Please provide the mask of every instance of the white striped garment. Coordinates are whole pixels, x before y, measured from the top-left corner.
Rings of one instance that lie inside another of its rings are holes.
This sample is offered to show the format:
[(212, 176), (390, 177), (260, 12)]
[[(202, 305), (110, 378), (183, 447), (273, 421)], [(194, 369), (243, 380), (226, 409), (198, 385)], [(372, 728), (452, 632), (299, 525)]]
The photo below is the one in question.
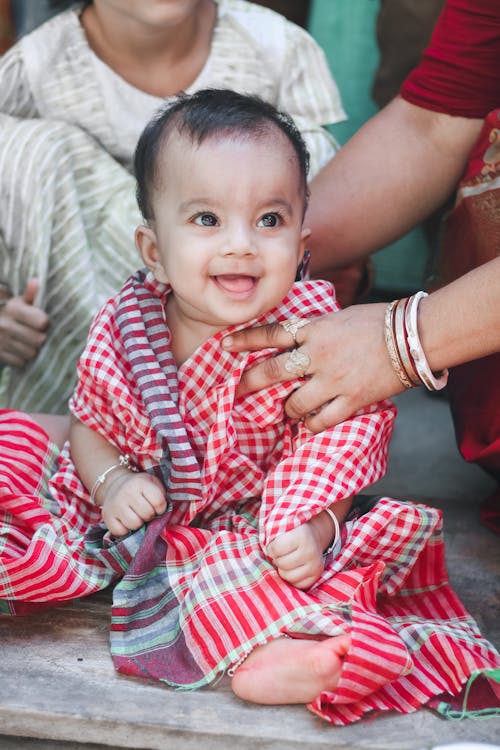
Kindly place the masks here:
[[(24, 38), (0, 59), (0, 280), (6, 282), (15, 294), (21, 294), (31, 275), (40, 278), (41, 289), (36, 302), (51, 317), (48, 338), (38, 357), (22, 371), (4, 367), (0, 383), (0, 405), (32, 411), (64, 412), (76, 380), (76, 366), (94, 313), (119, 287), (140, 262), (134, 244), (134, 229), (140, 221), (130, 169), (133, 151), (141, 129), (163, 101), (134, 88), (95, 57), (87, 43), (75, 9), (60, 14)], [(294, 116), (311, 153), (311, 177), (332, 157), (336, 146), (323, 126), (345, 118), (339, 95), (322, 51), (307, 32), (268, 9), (239, 0), (220, 0), (209, 58), (187, 93), (206, 87), (225, 87), (261, 96)]]

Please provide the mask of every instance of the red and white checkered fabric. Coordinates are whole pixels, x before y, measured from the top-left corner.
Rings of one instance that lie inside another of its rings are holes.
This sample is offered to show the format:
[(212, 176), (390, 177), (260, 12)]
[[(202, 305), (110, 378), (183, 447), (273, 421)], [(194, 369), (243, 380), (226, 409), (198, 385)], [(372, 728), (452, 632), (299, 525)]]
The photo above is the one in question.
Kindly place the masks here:
[[(77, 417), (131, 456), (137, 467), (157, 473), (165, 481), (172, 510), (126, 539), (107, 544), (96, 527), (87, 530), (98, 518), (65, 450), (48, 490), (44, 484), (50, 469), (47, 440), (24, 417), (4, 414), (4, 424), (17, 424), (19, 439), (5, 437), (0, 421), (0, 446), (11, 445), (11, 468), (4, 473), (4, 454), (0, 453), (0, 477), (8, 476), (0, 491), (0, 600), (0, 612), (22, 612), (24, 602), (50, 602), (87, 594), (123, 576), (114, 591), (111, 643), (115, 664), (121, 671), (154, 677), (176, 685), (193, 688), (213, 681), (250, 649), (284, 633), (328, 636), (347, 631), (353, 639), (336, 693), (320, 695), (310, 708), (334, 723), (345, 724), (372, 710), (412, 711), (441, 693), (457, 694), (472, 673), (499, 665), (499, 657), (454, 595), (446, 576), (439, 512), (433, 509), (382, 498), (373, 509), (349, 522), (346, 540), (337, 559), (328, 559), (324, 574), (307, 593), (283, 582), (262, 551), (270, 540), (312, 517), (324, 506), (362, 490), (382, 475), (395, 411), (389, 403), (380, 404), (316, 437), (284, 417), (283, 402), (295, 384), (283, 383), (235, 402), (235, 390), (244, 367), (271, 352), (235, 355), (220, 349), (220, 334), (207, 341), (176, 371), (163, 314), (166, 289), (139, 274), (97, 316), (79, 370), (79, 385), (70, 406)], [(297, 284), (279, 307), (255, 323), (319, 315), (336, 308), (332, 288), (321, 281)]]

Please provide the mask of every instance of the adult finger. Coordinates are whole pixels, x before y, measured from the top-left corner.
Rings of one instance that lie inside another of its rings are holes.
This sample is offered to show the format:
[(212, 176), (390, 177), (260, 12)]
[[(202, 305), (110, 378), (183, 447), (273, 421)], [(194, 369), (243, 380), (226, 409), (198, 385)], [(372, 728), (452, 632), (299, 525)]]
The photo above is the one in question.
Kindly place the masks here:
[(5, 365), (13, 367), (18, 369), (23, 367), (29, 362), (36, 356), (36, 352), (25, 355), (15, 352), (11, 350), (10, 351), (3, 349), (0, 345), (0, 365)]
[(25, 325), (21, 324), (9, 317), (4, 308), (0, 314), (0, 359), (3, 363), (18, 367), (22, 366), (35, 357), (46, 339), (46, 335), (42, 332)]
[(344, 396), (338, 396), (331, 401), (323, 405), (320, 409), (305, 417), (304, 421), (308, 429), (314, 433), (318, 433), (324, 430), (337, 425), (352, 417), (354, 413), (367, 404), (360, 404), (357, 407), (352, 400)]
[[(404, 388), (398, 380), (396, 382), (390, 377), (379, 384), (374, 382), (375, 378), (358, 388), (353, 388), (351, 393), (344, 392), (329, 400), (325, 400), (323, 404), (310, 412), (305, 412), (305, 404), (310, 405), (313, 398), (307, 394), (301, 393), (305, 389), (305, 385), (292, 393), (285, 404), (286, 411), (294, 419), (303, 418), (306, 425), (312, 432), (317, 433), (334, 426), (350, 418), (356, 413), (375, 403), (403, 392)], [(315, 388), (314, 379), (306, 386)], [(319, 385), (318, 392), (322, 393)], [(379, 386), (374, 388), (374, 384)]]
[(36, 356), (45, 338), (44, 336), (40, 341), (34, 341), (28, 337), (25, 340), (22, 336), (17, 338), (8, 331), (0, 330), (0, 362), (16, 367), (22, 367)]
[(237, 397), (242, 397), (248, 394), (281, 382), (295, 378), (286, 370), (285, 365), (290, 355), (287, 351), (286, 353), (265, 359), (254, 367), (245, 370), (237, 387), (236, 393)]
[[(326, 315), (310, 321), (310, 325), (301, 327), (296, 331), (295, 336), (278, 323), (238, 332), (227, 337), (224, 344), (224, 348), (237, 351), (271, 348), (288, 350), (294, 347), (299, 354), (307, 355), (311, 362), (311, 366), (306, 374), (311, 374), (323, 361), (323, 353), (327, 345), (321, 328), (322, 322), (330, 316)], [(290, 358), (290, 352), (289, 351), (268, 358), (245, 371), (236, 392), (237, 397), (241, 397), (253, 392), (280, 382), (296, 379), (297, 375), (286, 368)], [(310, 346), (311, 338), (316, 341), (316, 345)], [(319, 342), (317, 340), (317, 331), (320, 331)], [(304, 350), (300, 347), (304, 343)]]
[(46, 312), (29, 301), (24, 297), (13, 297), (4, 308), (5, 313), (11, 317), (15, 321), (35, 330), (42, 331), (46, 329), (49, 322), (49, 318)]
[(224, 349), (237, 352), (246, 351), (255, 351), (270, 348), (276, 348), (281, 349), (290, 348), (294, 343), (293, 336), (283, 328), (282, 324), (276, 323), (272, 323), (267, 325), (243, 330), (229, 335), (222, 339), (221, 344)]
[[(326, 403), (332, 399), (332, 387), (330, 383), (318, 373), (302, 381), (297, 389), (292, 392), (285, 403), (285, 409), (288, 416), (292, 419), (297, 420), (301, 420), (306, 418), (323, 408)], [(286, 364), (286, 358), (284, 358), (282, 363)]]
[(20, 351), (28, 350), (32, 350), (36, 353), (46, 340), (46, 333), (37, 329), (14, 320), (6, 321), (2, 321), (0, 335), (3, 339), (6, 338), (11, 342), (12, 346)]

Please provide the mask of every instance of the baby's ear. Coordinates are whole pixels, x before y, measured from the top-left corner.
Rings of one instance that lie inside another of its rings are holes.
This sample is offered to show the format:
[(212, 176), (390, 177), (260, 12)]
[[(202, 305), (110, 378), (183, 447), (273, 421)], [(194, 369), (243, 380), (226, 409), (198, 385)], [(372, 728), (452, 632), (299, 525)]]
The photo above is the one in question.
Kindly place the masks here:
[(168, 283), (165, 270), (162, 264), (158, 248), (156, 234), (153, 228), (147, 225), (139, 225), (135, 232), (135, 239), (136, 245), (141, 255), (144, 264), (148, 269), (152, 271), (157, 281), (164, 283)]
[(303, 227), (301, 232), (300, 247), (299, 254), (300, 252), (299, 263), (302, 261), (307, 246), (307, 242), (311, 235), (311, 229)]

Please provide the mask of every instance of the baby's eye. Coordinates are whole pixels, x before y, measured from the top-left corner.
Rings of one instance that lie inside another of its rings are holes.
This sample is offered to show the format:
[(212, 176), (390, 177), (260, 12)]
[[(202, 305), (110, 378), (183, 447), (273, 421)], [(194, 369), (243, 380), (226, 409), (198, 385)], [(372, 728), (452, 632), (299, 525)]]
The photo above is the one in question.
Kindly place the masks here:
[(259, 221), (257, 226), (268, 227), (273, 227), (277, 226), (280, 222), (280, 217), (278, 213), (272, 212), (274, 213), (268, 213), (263, 215)]
[(216, 216), (210, 213), (202, 213), (194, 217), (194, 223), (198, 225), (207, 226), (217, 226), (218, 222)]

